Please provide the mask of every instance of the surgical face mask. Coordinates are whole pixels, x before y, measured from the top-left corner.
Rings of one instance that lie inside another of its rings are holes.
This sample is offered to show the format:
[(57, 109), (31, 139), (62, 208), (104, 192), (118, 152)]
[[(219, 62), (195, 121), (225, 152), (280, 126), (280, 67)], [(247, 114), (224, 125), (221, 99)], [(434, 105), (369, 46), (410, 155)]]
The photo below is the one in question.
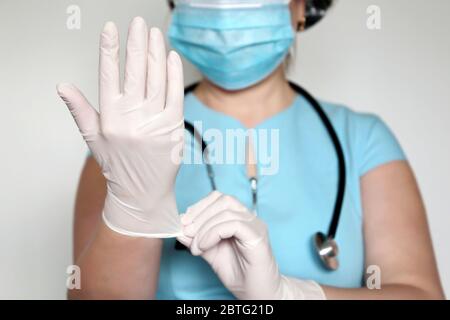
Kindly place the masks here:
[(294, 35), (288, 1), (282, 0), (178, 0), (174, 9), (172, 21), (169, 31), (169, 37), (172, 47), (197, 67), (205, 77), (218, 86), (228, 90), (238, 90), (248, 87), (261, 81), (273, 72), (282, 62), (285, 58), (293, 41)]

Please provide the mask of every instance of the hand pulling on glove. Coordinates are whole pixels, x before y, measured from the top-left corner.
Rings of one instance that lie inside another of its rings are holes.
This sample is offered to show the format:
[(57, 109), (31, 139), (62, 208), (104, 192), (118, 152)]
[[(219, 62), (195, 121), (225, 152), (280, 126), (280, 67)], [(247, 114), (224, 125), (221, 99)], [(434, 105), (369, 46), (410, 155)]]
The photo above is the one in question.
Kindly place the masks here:
[(326, 299), (321, 287), (315, 282), (287, 277), (280, 274), (270, 246), (267, 229), (264, 223), (236, 199), (218, 192), (214, 192), (188, 209), (186, 214), (182, 216), (183, 231), (184, 235), (176, 238), (182, 243), (189, 248), (193, 255), (202, 256), (211, 266), (222, 282), (238, 299), (251, 300), (259, 299), (276, 300), (282, 299), (313, 300), (319, 300)]
[(177, 146), (181, 145), (184, 125), (183, 120), (183, 75), (180, 57), (173, 50), (167, 58), (162, 32), (154, 27), (149, 32), (145, 21), (139, 17), (134, 19), (130, 26), (128, 38), (124, 85), (121, 90), (119, 71), (119, 40), (117, 27), (111, 21), (105, 25), (100, 41), (99, 92), (99, 113), (95, 110), (79, 90), (72, 85), (66, 84), (58, 84), (57, 91), (68, 107), (78, 126), (81, 133), (107, 180), (107, 192), (103, 215), (105, 223), (115, 231), (129, 236), (152, 237), (173, 237), (180, 234), (181, 228), (174, 193), (174, 184), (183, 150), (177, 150)]

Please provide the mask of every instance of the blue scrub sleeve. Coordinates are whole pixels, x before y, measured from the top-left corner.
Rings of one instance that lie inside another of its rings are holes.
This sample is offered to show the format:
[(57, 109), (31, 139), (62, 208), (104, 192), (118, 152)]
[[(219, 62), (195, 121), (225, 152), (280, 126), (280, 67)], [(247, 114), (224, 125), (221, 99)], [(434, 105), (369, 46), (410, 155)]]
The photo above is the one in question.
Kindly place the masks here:
[(359, 156), (358, 167), (359, 175), (363, 176), (371, 170), (377, 167), (390, 162), (400, 160), (406, 160), (406, 157), (398, 141), (392, 132), (384, 122), (378, 116), (370, 115), (366, 117), (368, 126), (366, 128), (366, 134), (362, 134), (360, 142), (361, 149)]

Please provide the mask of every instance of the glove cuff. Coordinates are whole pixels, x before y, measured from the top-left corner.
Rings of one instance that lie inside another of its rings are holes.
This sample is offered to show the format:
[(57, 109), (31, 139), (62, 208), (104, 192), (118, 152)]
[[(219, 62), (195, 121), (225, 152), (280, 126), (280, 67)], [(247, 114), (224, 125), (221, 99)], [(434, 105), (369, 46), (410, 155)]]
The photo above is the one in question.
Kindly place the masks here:
[(137, 232), (129, 230), (127, 230), (115, 225), (108, 220), (107, 215), (103, 211), (102, 217), (105, 224), (108, 228), (120, 234), (132, 237), (156, 238), (173, 238), (178, 237), (183, 235), (182, 231), (178, 231), (174, 230), (169, 232), (157, 233), (154, 231), (149, 230), (148, 232)]
[(157, 206), (153, 208), (150, 213), (139, 208), (133, 207), (126, 205), (112, 197), (107, 196), (103, 212), (103, 221), (109, 228), (118, 233), (128, 236), (134, 237), (157, 238), (168, 238), (177, 237), (182, 235), (182, 227), (174, 196), (164, 201), (159, 201)]
[(282, 300), (325, 300), (327, 299), (321, 287), (317, 282), (310, 280), (305, 280), (294, 278), (288, 277), (281, 275), (282, 287)]

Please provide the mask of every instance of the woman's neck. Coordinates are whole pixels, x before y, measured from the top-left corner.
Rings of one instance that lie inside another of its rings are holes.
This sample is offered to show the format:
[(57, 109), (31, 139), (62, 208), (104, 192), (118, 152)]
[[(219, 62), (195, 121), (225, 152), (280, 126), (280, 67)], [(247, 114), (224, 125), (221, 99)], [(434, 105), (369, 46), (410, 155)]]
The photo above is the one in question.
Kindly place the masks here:
[(221, 112), (234, 118), (241, 122), (245, 127), (252, 128), (267, 119), (273, 116), (287, 108), (292, 104), (295, 97), (295, 93), (291, 88), (287, 80), (282, 65), (274, 72), (261, 82), (251, 87), (242, 90), (234, 91), (228, 91), (218, 87), (207, 80), (203, 80), (195, 90), (194, 92), (198, 99), (211, 109)]

